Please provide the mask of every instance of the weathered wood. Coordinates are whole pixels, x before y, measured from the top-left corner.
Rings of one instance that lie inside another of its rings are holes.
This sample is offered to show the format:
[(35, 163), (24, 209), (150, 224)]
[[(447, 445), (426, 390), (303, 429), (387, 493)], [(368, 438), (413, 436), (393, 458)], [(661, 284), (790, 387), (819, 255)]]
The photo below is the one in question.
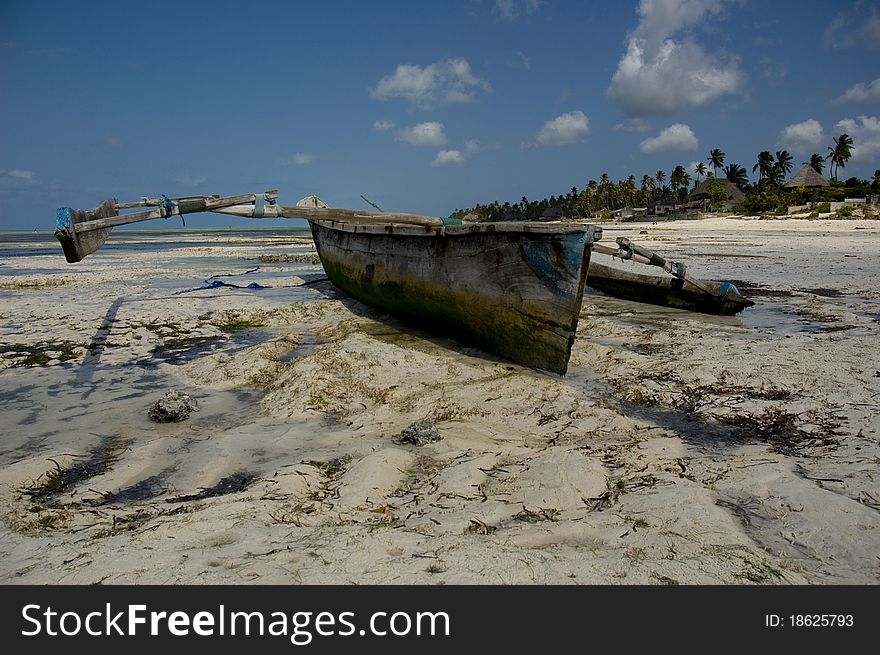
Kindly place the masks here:
[(754, 302), (743, 297), (734, 285), (727, 282), (701, 281), (699, 286), (679, 278), (639, 274), (602, 264), (594, 260), (589, 263), (587, 286), (612, 296), (627, 300), (713, 314), (733, 315), (754, 304)]
[(111, 217), (117, 214), (115, 207), (116, 202), (115, 198), (107, 198), (98, 205), (94, 210), (87, 211), (64, 207), (57, 210), (57, 219), (54, 234), (61, 244), (67, 263), (75, 263), (99, 249), (104, 243), (108, 237), (110, 232), (109, 228), (81, 232), (79, 227), (94, 220), (103, 220), (103, 217)]
[(470, 226), (419, 227), (414, 225), (379, 225), (315, 220), (309, 221), (324, 270), (333, 284), (359, 300), (426, 327), (441, 335), (452, 337), (524, 365), (565, 374), (578, 322), (592, 240), (597, 232), (591, 225), (553, 231), (545, 224), (484, 224), (475, 230)]
[[(599, 253), (605, 255), (609, 255), (613, 257), (621, 257), (621, 249), (610, 247), (603, 244), (595, 244), (593, 248), (594, 253)], [(630, 259), (638, 263), (649, 265), (651, 260), (635, 253)]]
[[(344, 209), (294, 206), (266, 205), (263, 209), (265, 218), (284, 218), (314, 220), (356, 221), (373, 221), (385, 223), (402, 223), (432, 226), (441, 226), (443, 222), (442, 218), (403, 213), (387, 213), (365, 212)], [(250, 204), (242, 204), (233, 206), (218, 208), (214, 212), (249, 217), (254, 217), (254, 206)]]
[(715, 293), (714, 289), (705, 285), (700, 281), (687, 274), (687, 267), (682, 263), (668, 261), (663, 257), (644, 247), (632, 243), (627, 237), (618, 237), (616, 241), (620, 247), (618, 255), (625, 259), (633, 259), (661, 268), (675, 277), (681, 279), (690, 284), (699, 288), (707, 294), (711, 295)]
[(176, 202), (169, 211), (160, 206), (154, 209), (136, 213), (121, 215), (116, 214), (111, 217), (91, 219), (77, 224), (76, 229), (78, 233), (102, 229), (162, 218), (167, 218), (176, 215), (209, 211), (214, 211), (228, 206), (255, 201), (255, 194), (245, 194), (236, 196), (224, 197), (207, 196), (184, 198)]
[[(120, 203), (115, 205), (115, 210), (129, 209), (139, 207), (156, 207), (163, 204), (165, 198), (149, 197), (143, 197), (141, 200), (127, 203)], [(170, 198), (174, 202), (178, 202), (181, 200), (188, 200), (198, 198), (219, 198), (221, 197), (217, 194), (209, 196), (187, 196)]]
[(167, 217), (165, 213), (159, 209), (154, 209), (148, 211), (125, 215), (115, 215), (105, 218), (97, 218), (88, 220), (77, 227), (77, 233), (82, 234), (91, 231), (102, 230), (114, 227)]
[(341, 221), (322, 221), (333, 225), (334, 229), (347, 232), (371, 234), (395, 234), (411, 236), (438, 236), (442, 235), (455, 236), (483, 233), (527, 233), (547, 235), (561, 235), (589, 233), (592, 241), (602, 238), (602, 227), (589, 224), (552, 224), (541, 222), (521, 222), (513, 221), (448, 225), (431, 225), (425, 226), (416, 224), (379, 222), (375, 220), (363, 221), (339, 220)]

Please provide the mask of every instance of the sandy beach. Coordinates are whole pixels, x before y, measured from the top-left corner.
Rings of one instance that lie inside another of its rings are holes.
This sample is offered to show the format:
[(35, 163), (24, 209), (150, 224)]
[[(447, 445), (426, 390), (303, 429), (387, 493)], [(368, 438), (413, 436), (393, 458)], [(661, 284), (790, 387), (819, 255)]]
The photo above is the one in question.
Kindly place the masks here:
[[(622, 235), (687, 265), (697, 278), (731, 280), (757, 304), (736, 317), (712, 317), (586, 294), (568, 375), (538, 373), (401, 323), (340, 293), (325, 279), (307, 236), (215, 236), (153, 248), (163, 240), (144, 236), (144, 249), (104, 249), (77, 265), (66, 265), (59, 247), (1, 261), (0, 279), (0, 582), (46, 584), (145, 583), (544, 584), (876, 584), (880, 578), (880, 288), (880, 220), (775, 220), (715, 218), (606, 225), (603, 243)], [(192, 395), (199, 407), (184, 422), (156, 423), (148, 409), (172, 389)], [(420, 420), (433, 439), (419, 446), (399, 436)]]

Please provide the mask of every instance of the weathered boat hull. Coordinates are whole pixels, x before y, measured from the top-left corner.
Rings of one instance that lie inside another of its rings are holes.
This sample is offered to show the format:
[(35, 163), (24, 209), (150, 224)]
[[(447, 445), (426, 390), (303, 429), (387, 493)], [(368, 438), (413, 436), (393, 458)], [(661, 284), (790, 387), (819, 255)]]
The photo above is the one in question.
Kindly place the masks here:
[(587, 286), (612, 296), (627, 300), (713, 314), (733, 315), (746, 308), (752, 306), (754, 302), (742, 297), (733, 285), (727, 282), (700, 282), (710, 293), (680, 278), (638, 274), (604, 265), (593, 260), (589, 265)]
[(601, 230), (593, 226), (553, 226), (542, 223), (506, 223), (427, 227), (386, 224), (314, 220), (309, 223), (325, 273), (336, 287), (365, 303), (526, 366), (562, 374), (566, 372), (580, 312), (593, 241), (601, 236)]
[(106, 198), (95, 209), (87, 211), (65, 207), (57, 209), (57, 218), (54, 234), (61, 244), (67, 263), (75, 263), (81, 261), (84, 257), (98, 250), (105, 242), (111, 232), (111, 228), (107, 228), (84, 232), (77, 230), (75, 225), (87, 223), (96, 219), (112, 217), (118, 215), (115, 198)]

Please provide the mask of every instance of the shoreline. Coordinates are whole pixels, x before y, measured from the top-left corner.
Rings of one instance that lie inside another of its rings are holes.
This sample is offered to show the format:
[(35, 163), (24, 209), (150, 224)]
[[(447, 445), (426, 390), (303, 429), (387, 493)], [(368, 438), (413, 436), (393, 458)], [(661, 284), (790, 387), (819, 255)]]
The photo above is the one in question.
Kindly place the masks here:
[[(747, 281), (758, 305), (737, 317), (711, 317), (586, 294), (569, 376), (539, 374), (402, 324), (335, 291), (315, 265), (283, 260), (291, 245), (256, 239), (252, 244), (95, 255), (56, 277), (38, 268), (64, 269), (64, 258), (12, 261), (0, 269), (2, 293), (0, 344), (32, 346), (47, 357), (11, 368), (9, 351), (0, 352), (3, 441), (0, 492), (5, 507), (0, 535), (1, 579), (8, 583), (141, 583), (644, 584), (877, 584), (880, 537), (880, 490), (874, 471), (880, 458), (876, 342), (880, 327), (880, 295), (870, 283), (879, 278), (880, 223), (871, 220), (713, 219), (603, 223), (603, 228), (685, 262), (696, 277)], [(173, 388), (195, 395), (200, 409), (182, 423), (156, 424), (146, 418), (149, 405)], [(423, 445), (400, 443), (399, 434), (421, 419), (431, 421), (441, 439)], [(45, 493), (44, 483), (82, 468), (87, 474)], [(197, 290), (213, 274), (239, 286)], [(268, 289), (241, 289), (252, 281)]]

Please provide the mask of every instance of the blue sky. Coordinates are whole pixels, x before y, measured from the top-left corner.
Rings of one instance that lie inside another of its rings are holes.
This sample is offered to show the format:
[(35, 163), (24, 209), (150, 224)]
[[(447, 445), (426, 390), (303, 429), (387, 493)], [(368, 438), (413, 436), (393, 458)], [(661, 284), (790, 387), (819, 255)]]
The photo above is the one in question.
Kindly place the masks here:
[[(0, 229), (50, 229), (58, 206), (92, 207), (109, 194), (128, 201), (144, 195), (237, 194), (277, 188), (287, 204), (314, 192), (333, 206), (368, 210), (361, 193), (387, 209), (441, 215), (480, 202), (541, 198), (584, 185), (606, 171), (615, 180), (703, 161), (716, 146), (750, 172), (760, 150), (789, 149), (797, 166), (814, 152), (825, 153), (834, 136), (847, 131), (855, 140), (854, 155), (839, 177), (871, 177), (880, 164), (880, 0), (654, 0), (602, 2), (542, 0), (239, 2), (52, 2), (4, 0), (0, 12)], [(205, 215), (187, 225), (237, 225), (236, 219)]]

